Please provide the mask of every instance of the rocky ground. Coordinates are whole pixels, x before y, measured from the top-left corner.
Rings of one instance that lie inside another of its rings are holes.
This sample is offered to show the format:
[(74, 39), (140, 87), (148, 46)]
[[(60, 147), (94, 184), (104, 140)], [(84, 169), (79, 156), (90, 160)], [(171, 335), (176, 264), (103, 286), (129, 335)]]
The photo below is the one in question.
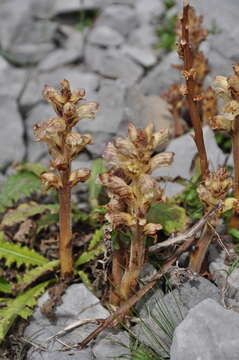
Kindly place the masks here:
[[(43, 144), (33, 142), (32, 126), (53, 115), (51, 107), (42, 100), (41, 92), (45, 84), (56, 86), (64, 78), (69, 79), (73, 88), (81, 87), (86, 89), (87, 99), (99, 102), (100, 110), (95, 121), (84, 120), (79, 126), (79, 131), (92, 133), (94, 137), (94, 145), (88, 146), (87, 151), (78, 158), (76, 166), (88, 167), (91, 160), (100, 156), (105, 145), (113, 136), (125, 134), (127, 122), (131, 119), (138, 127), (144, 127), (150, 119), (157, 128), (172, 128), (173, 124), (167, 105), (159, 96), (172, 83), (180, 80), (180, 73), (170, 66), (179, 62), (175, 51), (168, 52), (163, 49), (155, 49), (158, 39), (155, 32), (160, 16), (169, 17), (176, 13), (182, 6), (181, 1), (176, 1), (176, 5), (167, 11), (163, 1), (159, 0), (26, 0), (0, 0), (0, 116), (2, 123), (0, 135), (0, 182), (4, 181), (12, 163), (24, 160), (47, 163), (46, 149)], [(200, 278), (210, 290), (206, 291), (194, 284), (194, 298), (184, 314), (185, 319), (176, 329), (171, 350), (171, 360), (188, 360), (193, 359), (214, 360), (235, 360), (239, 358), (239, 346), (237, 341), (239, 333), (239, 315), (235, 312), (227, 311), (217, 303), (221, 301), (217, 288), (207, 281)], [(239, 31), (238, 22), (239, 8), (237, 0), (192, 0), (191, 2), (204, 16), (206, 26), (212, 31), (202, 48), (209, 59), (211, 71), (206, 80), (208, 86), (216, 74), (227, 75), (231, 73), (231, 65), (239, 60)], [(73, 304), (74, 297), (81, 302), (79, 294), (84, 291), (86, 302), (90, 307), (90, 316), (105, 317), (108, 313), (100, 304), (95, 305), (98, 300), (81, 284), (72, 286), (66, 293), (62, 306), (57, 310), (59, 317), (56, 325), (52, 325), (35, 313), (36, 319), (26, 331), (26, 336), (32, 337), (39, 327), (44, 329), (44, 336), (37, 340), (44, 342), (46, 338), (74, 320), (89, 316), (89, 308), (82, 303)], [(50, 353), (34, 351), (29, 354), (28, 359), (106, 359), (109, 353), (116, 357), (129, 351), (114, 341), (114, 345), (103, 338), (83, 352), (59, 352), (59, 343), (53, 346)], [(192, 138), (187, 134), (170, 142), (167, 149), (176, 153), (173, 166), (154, 174), (189, 179), (191, 175), (191, 167), (196, 151)], [(217, 146), (212, 131), (206, 126), (204, 130), (211, 168), (215, 169), (218, 165), (226, 162), (227, 158)], [(211, 270), (217, 284), (224, 284), (221, 269), (224, 265), (221, 254), (211, 262)], [(231, 276), (230, 295), (233, 299), (228, 306), (236, 306), (238, 294), (238, 272)], [(125, 331), (118, 334), (108, 334), (111, 340), (119, 337), (119, 343), (129, 344), (129, 336)], [(166, 191), (169, 196), (182, 189), (180, 185), (167, 183)], [(79, 334), (84, 335), (89, 329), (78, 331), (65, 341), (73, 343), (79, 340)], [(86, 23), (89, 16), (91, 24)], [(70, 318), (65, 318), (66, 312)]]

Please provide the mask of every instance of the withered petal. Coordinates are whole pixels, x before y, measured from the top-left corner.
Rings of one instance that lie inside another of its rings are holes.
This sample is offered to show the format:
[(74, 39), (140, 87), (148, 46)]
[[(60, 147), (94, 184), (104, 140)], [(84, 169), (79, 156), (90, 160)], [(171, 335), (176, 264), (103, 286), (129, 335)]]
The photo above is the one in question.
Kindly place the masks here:
[(150, 166), (151, 172), (157, 168), (160, 167), (168, 166), (172, 163), (174, 155), (174, 153), (170, 152), (163, 152), (159, 154), (158, 154), (151, 158), (150, 162)]
[(81, 168), (76, 170), (75, 170), (71, 172), (69, 180), (70, 185), (73, 186), (79, 182), (85, 182), (90, 176), (90, 169), (86, 168)]

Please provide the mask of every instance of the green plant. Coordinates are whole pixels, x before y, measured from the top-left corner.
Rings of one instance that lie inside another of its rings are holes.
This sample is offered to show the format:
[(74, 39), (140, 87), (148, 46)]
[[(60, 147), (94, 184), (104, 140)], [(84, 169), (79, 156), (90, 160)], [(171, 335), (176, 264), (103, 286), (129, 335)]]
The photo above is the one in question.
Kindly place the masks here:
[(131, 122), (128, 127), (128, 137), (116, 139), (106, 147), (104, 158), (109, 171), (99, 175), (99, 182), (106, 187), (110, 201), (107, 205), (106, 219), (110, 224), (113, 230), (128, 230), (130, 233), (130, 239), (129, 243), (123, 242), (118, 235), (115, 239), (112, 264), (112, 275), (111, 279), (112, 285), (111, 302), (115, 305), (125, 302), (134, 291), (141, 268), (144, 262), (145, 254), (145, 241), (147, 236), (154, 237), (157, 231), (162, 228), (162, 224), (149, 223), (147, 220), (147, 214), (151, 204), (162, 200), (163, 191), (159, 188), (157, 183), (150, 175), (155, 168), (162, 166), (168, 166), (173, 160), (173, 153), (162, 153), (152, 156), (157, 147), (168, 139), (168, 132), (165, 130), (153, 133), (154, 125), (150, 123), (144, 130), (137, 129)]
[(27, 164), (22, 164), (16, 167), (16, 173), (12, 175), (11, 174), (3, 185), (1, 189), (0, 198), (0, 213), (2, 213), (9, 207), (13, 207), (14, 203), (18, 201), (24, 197), (28, 197), (41, 189), (41, 183), (39, 177), (40, 174), (46, 170), (46, 168), (39, 164), (29, 163), (25, 163)]
[(76, 27), (77, 30), (82, 32), (85, 28), (93, 27), (92, 26), (98, 14), (98, 11), (93, 9), (92, 10), (88, 9), (89, 10), (83, 10), (79, 13), (77, 22)]
[(60, 92), (58, 92), (53, 88), (46, 86), (44, 90), (43, 95), (48, 102), (52, 105), (58, 117), (48, 119), (40, 124), (34, 126), (34, 133), (38, 141), (46, 142), (48, 146), (48, 151), (52, 158), (51, 163), (51, 167), (56, 171), (41, 174), (41, 179), (44, 184), (57, 190), (59, 194), (59, 214), (60, 228), (59, 247), (61, 270), (61, 274), (62, 278), (66, 279), (71, 277), (73, 272), (71, 220), (71, 189), (76, 183), (86, 181), (90, 175), (90, 170), (85, 168), (71, 171), (71, 161), (84, 149), (86, 145), (91, 143), (91, 135), (82, 135), (71, 130), (80, 120), (87, 118), (93, 118), (98, 108), (97, 104), (93, 102), (89, 102), (79, 105), (76, 104), (84, 98), (85, 92), (82, 88), (73, 92), (70, 89), (70, 83), (66, 80), (62, 80)]
[(156, 33), (159, 38), (159, 43), (155, 46), (158, 48), (162, 48), (168, 51), (172, 51), (175, 47), (176, 35), (175, 27), (176, 29), (177, 16), (174, 15), (168, 18), (164, 18), (161, 25), (160, 26), (156, 31)]

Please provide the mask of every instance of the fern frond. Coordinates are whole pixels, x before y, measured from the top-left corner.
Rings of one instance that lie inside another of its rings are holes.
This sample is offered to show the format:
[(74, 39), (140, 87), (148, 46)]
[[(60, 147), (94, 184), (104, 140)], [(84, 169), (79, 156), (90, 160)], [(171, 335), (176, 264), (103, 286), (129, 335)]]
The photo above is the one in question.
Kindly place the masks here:
[(0, 213), (4, 212), (6, 208), (12, 206), (14, 202), (18, 201), (22, 196), (28, 197), (39, 189), (41, 185), (40, 179), (34, 173), (27, 171), (22, 171), (13, 175), (9, 176), (7, 180), (3, 186), (0, 195)]
[(103, 235), (103, 227), (100, 227), (102, 228), (96, 230), (92, 237), (92, 238), (88, 247), (88, 250), (91, 250), (92, 249), (102, 241)]
[(6, 335), (16, 318), (19, 316), (26, 319), (32, 314), (33, 308), (36, 305), (37, 299), (44, 291), (45, 289), (51, 281), (50, 280), (43, 283), (41, 283), (34, 287), (17, 296), (14, 300), (9, 302), (6, 308), (0, 310), (0, 341), (2, 341)]
[(58, 212), (59, 206), (56, 204), (45, 204), (41, 205), (35, 202), (31, 201), (32, 202), (20, 204), (16, 209), (12, 209), (7, 212), (4, 216), (1, 224), (1, 228), (5, 227), (6, 226), (12, 226), (20, 223), (23, 222), (29, 218), (36, 215), (42, 214), (47, 211), (50, 211), (51, 214), (55, 214)]
[(9, 266), (15, 263), (17, 267), (24, 265), (28, 266), (29, 265), (43, 265), (49, 262), (48, 261), (45, 257), (44, 257), (33, 250), (30, 249), (26, 247), (22, 247), (19, 245), (14, 243), (10, 243), (4, 240), (3, 236), (3, 232), (0, 232), (0, 259), (5, 259), (6, 263), (6, 266)]
[(93, 291), (93, 287), (89, 278), (86, 272), (82, 271), (83, 270), (78, 270), (77, 273), (81, 279), (84, 285), (91, 291)]
[(59, 260), (54, 260), (42, 265), (32, 269), (26, 272), (23, 277), (18, 280), (18, 285), (22, 286), (26, 286), (29, 285), (34, 282), (40, 277), (44, 274), (50, 271), (53, 271), (59, 264)]
[(0, 292), (8, 294), (12, 293), (11, 292), (11, 284), (6, 280), (2, 277), (0, 277)]
[(42, 164), (40, 163), (28, 162), (20, 164), (16, 168), (17, 172), (20, 172), (25, 171), (30, 172), (34, 174), (38, 177), (44, 172), (46, 172), (48, 168)]
[(93, 249), (88, 251), (88, 250), (82, 253), (77, 260), (75, 264), (75, 266), (78, 266), (86, 263), (94, 259), (104, 252), (105, 248), (103, 244), (99, 244), (96, 248)]

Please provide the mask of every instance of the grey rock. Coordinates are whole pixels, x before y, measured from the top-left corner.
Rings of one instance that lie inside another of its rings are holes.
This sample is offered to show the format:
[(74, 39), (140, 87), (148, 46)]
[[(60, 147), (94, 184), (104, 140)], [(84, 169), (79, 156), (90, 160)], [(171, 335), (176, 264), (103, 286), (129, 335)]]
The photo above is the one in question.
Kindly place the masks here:
[(123, 36), (117, 31), (109, 27), (110, 26), (100, 25), (102, 26), (97, 26), (92, 29), (88, 38), (89, 43), (96, 45), (104, 46), (107, 47), (114, 46), (118, 46), (122, 44), (124, 40)]
[(7, 61), (1, 56), (0, 57), (0, 72), (2, 72), (8, 69), (9, 67), (9, 65)]
[(129, 121), (133, 122), (136, 126), (136, 127), (143, 128), (151, 121), (154, 125), (156, 130), (165, 129), (173, 130), (173, 122), (171, 112), (170, 114), (168, 105), (165, 100), (158, 96), (144, 96), (141, 91), (139, 87), (136, 86), (127, 90), (126, 97), (126, 103), (125, 110), (124, 119), (120, 126), (119, 132), (124, 136), (127, 132), (127, 127)]
[(138, 19), (134, 9), (129, 7), (130, 6), (122, 5), (113, 5), (105, 8), (102, 13), (99, 17), (96, 22), (97, 25), (106, 25), (116, 30), (124, 36), (127, 36), (131, 31), (137, 27), (138, 23)]
[(8, 49), (12, 42), (13, 33), (14, 34), (16, 29), (22, 21), (23, 18), (28, 19), (31, 15), (31, 8), (32, 0), (26, 0), (19, 5), (19, 0), (2, 0), (0, 3), (0, 44), (2, 49)]
[(79, 351), (75, 350), (65, 351), (59, 352), (61, 351), (47, 352), (39, 352), (39, 351), (35, 349), (31, 349), (28, 353), (27, 358), (26, 360), (92, 360), (92, 356), (90, 350), (83, 350)]
[(78, 12), (81, 10), (96, 9), (98, 6), (99, 2), (95, 0), (86, 0), (82, 1), (74, 0), (66, 0), (68, 1), (62, 0), (55, 0), (55, 3), (52, 12), (51, 16), (58, 16), (56, 15), (66, 14), (74, 12)]
[(84, 36), (83, 32), (81, 32), (73, 27), (68, 25), (60, 25), (59, 29), (61, 33), (63, 36), (63, 38), (61, 42), (62, 47), (63, 47), (66, 49), (70, 49), (77, 50), (81, 55), (83, 54)]
[(51, 43), (39, 44), (24, 43), (26, 44), (20, 44), (12, 46), (9, 50), (11, 61), (14, 65), (26, 66), (33, 65), (34, 65), (44, 58), (47, 54), (54, 50), (55, 46)]
[(92, 351), (94, 355), (96, 360), (118, 359), (122, 357), (129, 357), (130, 355), (130, 349), (129, 334), (126, 332), (121, 332), (117, 334), (106, 334), (103, 339), (99, 338), (97, 341), (96, 345), (92, 348)]
[(25, 70), (16, 68), (9, 65), (4, 69), (0, 70), (0, 95), (4, 95), (8, 96), (12, 98), (18, 99), (24, 87), (27, 77), (27, 73)]
[(158, 20), (159, 16), (164, 12), (165, 8), (164, 4), (162, 1), (154, 0), (146, 0), (148, 1), (142, 0), (137, 0), (136, 5), (135, 4), (137, 14), (140, 20), (140, 24), (151, 23), (157, 20)]
[(21, 98), (20, 101), (21, 106), (29, 108), (41, 101), (42, 97), (42, 93), (43, 87), (47, 84), (54, 86), (59, 86), (60, 81), (64, 79), (64, 78), (70, 81), (72, 89), (80, 88), (84, 88), (86, 91), (87, 98), (92, 100), (91, 95), (98, 86), (99, 82), (97, 75), (92, 73), (82, 71), (81, 68), (73, 67), (62, 67), (48, 73), (42, 73), (35, 71), (32, 73)]
[(237, 360), (239, 357), (239, 345), (238, 341), (239, 327), (239, 314), (225, 309), (212, 299), (206, 299), (191, 309), (187, 316), (180, 325), (176, 328), (170, 353), (171, 355), (171, 360), (189, 360), (193, 359), (202, 360)]
[(140, 84), (142, 91), (145, 95), (160, 95), (162, 92), (167, 91), (168, 88), (172, 83), (181, 81), (181, 75), (180, 71), (172, 68), (172, 65), (179, 64), (178, 56), (176, 52), (172, 52), (163, 58), (163, 59), (157, 66), (150, 71), (148, 73), (143, 79)]
[(90, 120), (86, 119), (81, 121), (78, 126), (80, 132), (85, 133), (89, 132), (93, 134), (93, 144), (86, 147), (93, 157), (97, 157), (101, 156), (104, 149), (109, 140), (118, 132), (118, 127), (122, 120), (123, 116), (124, 109), (125, 87), (120, 81), (102, 80), (100, 89), (96, 100), (100, 105), (99, 111), (96, 115), (95, 120)]
[[(175, 328), (183, 319), (187, 314), (190, 309), (205, 299), (211, 298), (219, 302), (219, 290), (210, 282), (203, 277), (191, 275), (191, 279), (181, 285), (163, 297), (161, 289), (157, 289), (152, 296), (147, 299), (146, 300), (139, 313), (140, 319), (144, 320), (134, 328), (134, 332), (140, 341), (149, 346), (163, 356), (167, 355), (169, 352), (173, 333)], [(161, 327), (165, 326), (167, 330), (166, 333)], [(154, 321), (158, 318), (158, 322)]]
[(14, 162), (23, 160), (25, 153), (25, 148), (23, 140), (23, 132), (24, 132), (22, 120), (18, 111), (17, 103), (14, 99), (7, 96), (0, 96), (0, 117), (2, 120), (2, 125), (0, 135), (0, 168), (4, 168)]
[(87, 65), (93, 70), (106, 77), (123, 80), (124, 84), (129, 87), (135, 84), (143, 74), (143, 69), (120, 51), (118, 50), (113, 50), (105, 51), (96, 47), (91, 46), (87, 46), (85, 52), (85, 60)]
[(40, 63), (38, 67), (40, 71), (48, 71), (53, 70), (59, 67), (73, 63), (80, 59), (82, 56), (82, 52), (81, 54), (78, 50), (71, 48), (67, 48), (65, 49), (59, 49), (54, 51), (44, 58)]
[[(107, 310), (103, 308), (98, 299), (82, 284), (74, 284), (69, 287), (62, 298), (62, 304), (56, 308), (56, 322), (54, 325), (45, 317), (41, 313), (40, 308), (48, 298), (48, 293), (45, 294), (39, 299), (38, 306), (34, 312), (32, 321), (25, 330), (24, 336), (33, 339), (44, 346), (48, 337), (55, 334), (68, 325), (78, 321), (79, 320), (89, 318), (93, 319), (98, 318), (106, 318), (109, 314)], [(70, 333), (69, 333), (62, 339), (67, 343), (76, 343), (82, 341), (96, 326), (89, 324), (76, 329)], [(50, 354), (52, 352), (50, 359), (56, 359), (57, 353), (60, 357), (60, 351), (63, 346), (56, 342), (50, 344), (48, 348)], [(31, 351), (27, 355), (27, 360), (35, 360)], [(73, 354), (77, 360), (77, 354), (79, 354), (79, 359), (81, 353), (73, 350)], [(71, 351), (67, 352), (64, 352), (65, 356), (70, 356)], [(48, 359), (46, 356), (44, 359)]]
[(124, 84), (120, 81), (106, 80), (102, 80), (100, 84), (100, 89), (97, 97), (97, 101), (100, 105), (99, 111), (97, 112), (95, 120), (82, 120), (79, 124), (80, 131), (84, 132), (89, 131), (93, 133), (103, 132), (108, 133), (117, 133), (118, 127), (122, 119), (123, 113), (125, 93), (125, 88)]
[(170, 198), (180, 193), (184, 190), (185, 190), (185, 186), (184, 186), (180, 184), (175, 182), (170, 182), (168, 181), (164, 183), (160, 183), (161, 188), (164, 190), (164, 193), (166, 197)]
[(127, 55), (135, 61), (146, 68), (151, 67), (156, 64), (157, 60), (157, 58), (151, 48), (146, 47), (142, 47), (125, 45), (125, 46), (122, 47), (122, 52)]
[(93, 158), (96, 158), (101, 157), (105, 149), (105, 148), (109, 141), (111, 141), (115, 135), (115, 133), (99, 132), (93, 136), (93, 144), (87, 146), (87, 151), (90, 153)]
[[(174, 159), (173, 163), (169, 167), (161, 168), (156, 169), (153, 173), (154, 176), (167, 176), (171, 178), (181, 177), (185, 179), (190, 179), (192, 175), (191, 168), (193, 160), (197, 153), (196, 145), (189, 133), (178, 138), (172, 140), (165, 151), (174, 152)], [(211, 129), (207, 125), (203, 129), (204, 139), (209, 162), (211, 171), (217, 169), (219, 165), (223, 165), (225, 161), (225, 156), (219, 147), (217, 146), (214, 135)]]
[(156, 35), (154, 27), (152, 25), (148, 25), (146, 24), (137, 28), (131, 32), (128, 39), (128, 43), (134, 46), (136, 44), (141, 47), (153, 47), (153, 46), (156, 42), (157, 44), (158, 38)]
[(54, 40), (57, 27), (57, 24), (49, 21), (35, 21), (23, 19), (12, 35), (12, 40), (9, 46), (5, 51), (9, 52), (13, 62), (20, 65), (34, 64), (41, 60), (45, 56), (55, 48), (55, 46), (52, 41)]

